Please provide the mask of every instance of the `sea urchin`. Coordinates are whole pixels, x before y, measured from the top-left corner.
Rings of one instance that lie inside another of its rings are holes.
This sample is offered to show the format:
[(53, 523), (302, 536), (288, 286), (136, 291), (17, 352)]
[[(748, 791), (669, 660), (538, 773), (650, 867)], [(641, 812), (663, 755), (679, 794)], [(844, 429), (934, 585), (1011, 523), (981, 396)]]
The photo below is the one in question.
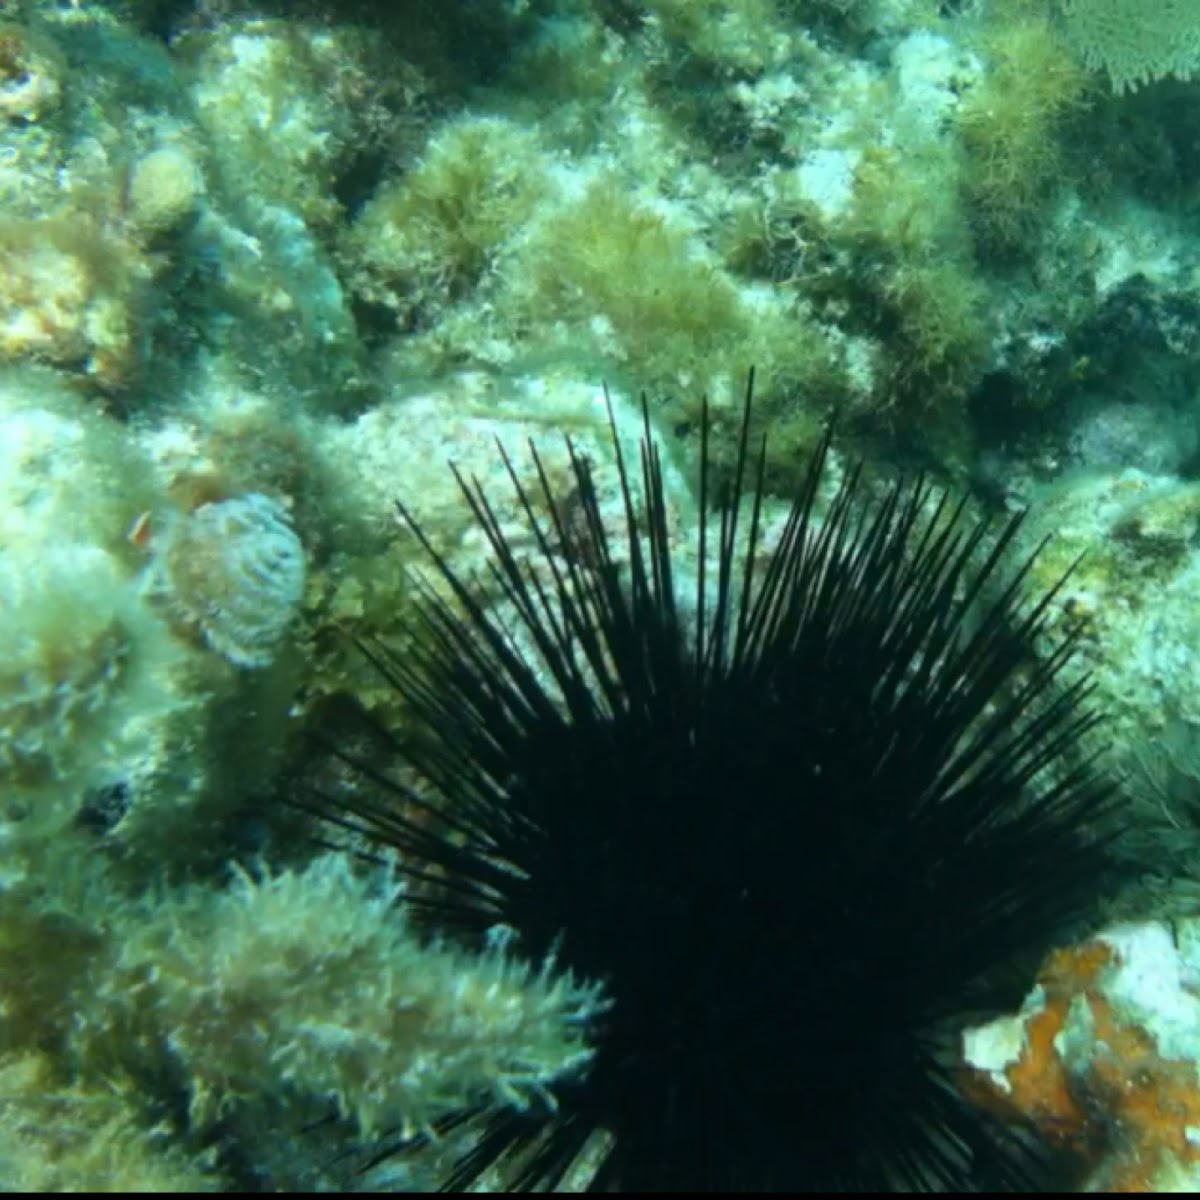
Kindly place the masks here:
[(1028, 647), (1046, 632), (1053, 593), (1023, 604), (1029, 561), (1005, 568), (1020, 516), (994, 532), (923, 482), (899, 482), (872, 504), (859, 472), (848, 473), (822, 519), (816, 509), (829, 438), (820, 447), (776, 544), (765, 546), (762, 452), (750, 451), (748, 387), (731, 487), (714, 517), (709, 417), (702, 422), (696, 581), (685, 586), (669, 538), (661, 461), (644, 407), (640, 471), (625, 463), (613, 428), (626, 528), (615, 538), (604, 526), (589, 463), (569, 444), (575, 518), (534, 447), (532, 489), (503, 456), (533, 540), (523, 561), (477, 481), (458, 481), (491, 547), (490, 599), (446, 563), (406, 508), (399, 509), (446, 586), (426, 589), (413, 627), (417, 647), (403, 656), (364, 647), (404, 700), (413, 724), (391, 744), (409, 783), (341, 749), (355, 786), (320, 797), (323, 816), (394, 851), (411, 882), (409, 905), (436, 933), (481, 945), (499, 928), (512, 931), (514, 952), (604, 983), (609, 1004), (591, 1019), (591, 1067), (535, 1112), (490, 1104), (450, 1117), (465, 1145), (445, 1185), (608, 1190), (921, 1190), (1039, 1186), (1049, 1159), (1032, 1135), (973, 1107), (957, 1088), (956, 1040), (963, 1026), (1018, 1002), (1042, 953), (1086, 914), (1109, 878), (1104, 834), (1112, 792), (1081, 743), (1093, 724), (1085, 682), (1062, 680), (1074, 637), (1038, 661)]

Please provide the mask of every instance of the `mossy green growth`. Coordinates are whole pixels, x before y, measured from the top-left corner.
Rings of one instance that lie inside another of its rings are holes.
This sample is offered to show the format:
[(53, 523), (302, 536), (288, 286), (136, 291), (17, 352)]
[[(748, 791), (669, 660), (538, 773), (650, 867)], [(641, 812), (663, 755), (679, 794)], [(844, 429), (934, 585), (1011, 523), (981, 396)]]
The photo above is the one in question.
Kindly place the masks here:
[(137, 573), (139, 552), (125, 536), (138, 514), (156, 509), (162, 500), (148, 468), (119, 425), (91, 409), (49, 370), (14, 369), (0, 372), (0, 668), (0, 830), (7, 841), (0, 873), (10, 884), (29, 842), (62, 834), (86, 789), (110, 782), (116, 764), (148, 753), (140, 735), (173, 705), (172, 679), (180, 654), (167, 629), (146, 604)]
[[(878, 0), (644, 0), (643, 6), (651, 23), (661, 32), (664, 45), (677, 52), (681, 59), (699, 60), (726, 73), (758, 74), (780, 64), (794, 51), (797, 41), (813, 28), (845, 35), (869, 31), (877, 15)], [(936, 11), (927, 1), (927, 13), (913, 2), (914, 18), (930, 16)]]
[(663, 209), (635, 198), (625, 183), (607, 175), (591, 181), (578, 197), (565, 203), (536, 228), (512, 267), (510, 286), (513, 306), (532, 329), (547, 329), (559, 348), (585, 360), (624, 366), (649, 385), (687, 377), (697, 361), (719, 369), (748, 326), (736, 286), (689, 228)]
[(175, 1138), (153, 1087), (122, 1072), (89, 1073), (80, 1060), (76, 1035), (88, 1022), (112, 964), (117, 938), (112, 932), (132, 911), (125, 895), (116, 888), (93, 834), (76, 822), (33, 845), (6, 832), (6, 852), (0, 879), (0, 1078), (0, 1176), (5, 1190), (24, 1192), (160, 1192), (220, 1190), (223, 1182)]
[(42, 552), (35, 564), (0, 553), (7, 579), (0, 591), (0, 635), (6, 648), (0, 672), (0, 781), (8, 789), (44, 787), (69, 773), (82, 755), (77, 745), (99, 735), (111, 718), (107, 710), (124, 688), (139, 635), (140, 609), (112, 557), (94, 548), (72, 548), (65, 553)]
[[(989, 340), (983, 287), (978, 278), (967, 224), (957, 192), (957, 159), (945, 146), (931, 146), (922, 154), (901, 155), (886, 148), (865, 153), (856, 172), (854, 206), (842, 232), (857, 260), (858, 309), (886, 349), (887, 366), (880, 374), (882, 405), (920, 411), (956, 402), (977, 382)], [(948, 414), (958, 420), (962, 412)]]
[(483, 279), (506, 241), (528, 221), (546, 188), (547, 162), (532, 134), (514, 123), (495, 117), (464, 117), (445, 125), (430, 142), (422, 159), (410, 171), (380, 187), (350, 231), (344, 246), (353, 286), (362, 299), (393, 309), (404, 323), (420, 310), (426, 311), (424, 323), (460, 299)]
[(755, 368), (755, 401), (751, 421), (751, 440), (756, 444), (765, 435), (764, 486), (770, 495), (793, 496), (802, 487), (808, 464), (831, 415), (848, 400), (850, 383), (847, 365), (837, 348), (800, 307), (768, 307), (751, 318), (743, 341), (728, 356), (728, 370), (707, 389), (671, 386), (655, 397), (655, 418), (660, 429), (673, 432), (682, 441), (685, 454), (697, 454), (702, 405), (708, 400), (712, 431), (710, 462), (716, 480), (731, 479), (738, 448), (737, 432), (748, 368)]
[[(760, 382), (756, 373), (755, 399), (750, 428), (751, 445), (757, 448), (765, 438), (764, 491), (769, 495), (791, 498), (801, 493), (815, 451), (826, 431), (841, 394), (838, 389), (810, 392), (786, 386)], [(739, 446), (738, 430), (739, 399), (713, 413), (710, 437), (710, 467), (716, 488), (732, 484)], [(688, 450), (698, 455), (699, 411), (695, 400), (679, 405), (687, 412)]]
[(787, 27), (774, 0), (646, 0), (645, 6), (651, 18), (660, 28), (668, 45), (682, 47), (687, 55), (729, 69), (752, 73), (763, 71), (777, 59), (786, 43)]
[(620, 109), (612, 104), (620, 87), (639, 87), (641, 61), (603, 22), (598, 14), (582, 4), (577, 11), (559, 14), (553, 21), (542, 21), (537, 34), (515, 48), (509, 76), (521, 79), (520, 93), (508, 97), (508, 102), (540, 127), (545, 138), (585, 155), (595, 148), (597, 134)]
[(979, 84), (966, 94), (958, 110), (958, 130), (964, 158), (962, 186), (980, 248), (1007, 256), (1028, 252), (1036, 220), (1053, 192), (1064, 165), (1064, 131), (1072, 114), (1084, 106), (1091, 83), (1086, 70), (1071, 54), (1052, 22), (1045, 15), (1015, 14), (1007, 21), (990, 26), (982, 33), (980, 48), (989, 65)]
[(402, 726), (406, 713), (394, 687), (390, 686), (359, 649), (358, 642), (381, 643), (400, 656), (410, 649), (404, 627), (412, 615), (412, 590), (404, 555), (391, 547), (380, 551), (338, 551), (313, 571), (310, 581), (303, 646), (308, 666), (305, 688), (297, 704), (309, 719), (320, 721), (316, 712), (324, 704), (348, 694), (385, 726)]
[(226, 1181), (202, 1159), (194, 1159), (170, 1141), (166, 1130), (144, 1119), (132, 1092), (126, 1094), (105, 1083), (86, 1088), (62, 1080), (48, 1055), (27, 1053), (0, 1060), (0, 1174), (6, 1189), (19, 1193), (140, 1193), (159, 1194), (219, 1192), (229, 1190)]
[(957, 190), (960, 177), (960, 162), (949, 145), (940, 142), (914, 147), (905, 151), (884, 146), (867, 147), (854, 170), (853, 204), (839, 234), (858, 252), (896, 263), (968, 257), (972, 246), (966, 218)]
[(900, 266), (882, 289), (886, 323), (892, 326), (892, 368), (888, 379), (893, 390), (912, 404), (929, 406), (945, 398), (964, 396), (977, 381), (984, 364), (988, 341), (984, 288), (964, 263), (951, 260)]

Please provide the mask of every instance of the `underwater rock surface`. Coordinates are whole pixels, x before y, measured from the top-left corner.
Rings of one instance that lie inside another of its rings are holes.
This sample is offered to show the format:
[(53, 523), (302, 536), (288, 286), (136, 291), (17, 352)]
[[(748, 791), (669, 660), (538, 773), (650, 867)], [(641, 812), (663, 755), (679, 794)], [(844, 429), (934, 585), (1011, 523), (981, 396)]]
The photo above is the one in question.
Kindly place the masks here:
[(860, 457), (873, 494), (898, 473), (928, 472), (984, 516), (1028, 507), (1027, 548), (1051, 538), (1025, 586), (1040, 595), (1080, 559), (1048, 610), (1049, 634), (1080, 626), (1079, 663), (1091, 673), (1144, 878), (1046, 963), (1025, 1007), (966, 1043), (980, 1104), (1030, 1115), (1118, 1189), (1196, 1183), (1195, 921), (1200, 910), (1200, 609), (1200, 222), (1194, 131), (1200, 118), (1200, 31), (1193, 5), (1104, 0), (497, 0), (487, 3), (200, 0), (21, 0), (0, 12), (0, 1185), (27, 1190), (216, 1190), (435, 1185), (463, 1145), (434, 1145), (356, 1177), (339, 1155), (381, 1133), (415, 1135), (475, 1097), (528, 1105), (580, 1067), (579, 1019), (591, 984), (538, 973), (504, 938), (483, 958), (414, 938), (388, 872), (327, 853), (312, 822), (264, 803), (295, 778), (320, 779), (352, 708), (404, 736), (405, 710), (357, 643), (419, 653), (405, 631), (416, 591), (437, 583), (393, 502), (409, 504), (444, 559), (488, 594), (488, 548), (447, 465), (480, 482), (507, 530), (522, 520), (494, 439), (499, 436), (524, 479), (534, 438), (555, 485), (567, 478), (565, 434), (592, 463), (605, 519), (623, 519), (601, 387), (610, 387), (623, 451), (636, 463), (643, 390), (664, 464), (667, 520), (689, 573), (701, 397), (711, 402), (714, 489), (731, 478), (740, 389), (751, 366), (759, 379), (752, 444), (766, 434), (764, 522), (776, 532), (814, 447), (835, 419), (830, 486)]

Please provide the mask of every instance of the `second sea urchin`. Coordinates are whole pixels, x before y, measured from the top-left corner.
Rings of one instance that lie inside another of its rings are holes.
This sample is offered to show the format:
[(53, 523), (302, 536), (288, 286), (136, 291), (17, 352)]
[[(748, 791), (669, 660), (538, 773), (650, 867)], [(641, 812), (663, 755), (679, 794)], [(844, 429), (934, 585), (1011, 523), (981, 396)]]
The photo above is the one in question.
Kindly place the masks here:
[(400, 773), (378, 770), (348, 748), (337, 750), (353, 786), (321, 793), (323, 816), (393, 851), (410, 879), (409, 905), (435, 933), (481, 946), (503, 928), (519, 954), (603, 983), (609, 1003), (590, 1018), (591, 1066), (532, 1111), (484, 1102), (445, 1121), (464, 1141), (445, 1185), (614, 1190), (929, 1190), (1037, 1186), (1047, 1182), (1051, 1157), (1032, 1135), (972, 1106), (957, 1087), (957, 1040), (965, 1025), (1018, 1003), (1042, 954), (1087, 914), (1110, 879), (1104, 834), (1112, 792), (1081, 745), (1093, 723), (1085, 682), (1063, 680), (1073, 638), (1039, 661), (1028, 650), (1046, 631), (1053, 594), (1022, 602), (1029, 563), (1004, 566), (1021, 521), (1012, 517), (994, 535), (924, 483), (898, 483), (872, 504), (857, 472), (849, 473), (822, 519), (815, 509), (828, 443), (817, 453), (776, 545), (764, 546), (763, 457), (750, 450), (748, 389), (732, 489), (714, 518), (707, 416), (702, 433), (696, 582), (683, 587), (669, 537), (661, 460), (646, 417), (639, 473), (624, 462), (614, 433), (626, 528), (615, 538), (605, 527), (588, 462), (571, 448), (572, 519), (535, 450), (533, 489), (504, 457), (532, 535), (532, 557), (522, 560), (478, 483), (459, 481), (490, 546), (499, 607), (446, 563), (405, 508), (400, 509), (446, 586), (426, 592), (413, 627), (417, 648), (403, 657), (367, 648), (405, 702), (412, 724), (391, 745)]

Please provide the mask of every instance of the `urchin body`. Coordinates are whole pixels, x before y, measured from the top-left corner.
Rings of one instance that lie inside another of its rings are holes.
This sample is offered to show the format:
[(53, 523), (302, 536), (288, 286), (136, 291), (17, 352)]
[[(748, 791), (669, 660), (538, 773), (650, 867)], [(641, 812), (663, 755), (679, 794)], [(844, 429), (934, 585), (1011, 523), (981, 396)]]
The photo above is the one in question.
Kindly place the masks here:
[[(590, 1070), (555, 1089), (555, 1104), (535, 1113), (495, 1107), (471, 1115), (478, 1135), (446, 1183), (467, 1186), (492, 1171), (509, 1187), (561, 1186), (591, 1161), (586, 1183), (598, 1190), (897, 1190), (1037, 1185), (1047, 1159), (1030, 1136), (970, 1107), (955, 1087), (954, 1038), (964, 1023), (1018, 1001), (1025, 968), (1093, 902), (1108, 865), (1096, 831), (1110, 796), (1088, 761), (1064, 762), (1091, 724), (1083, 684), (1058, 685), (1071, 645), (1032, 665), (1021, 650), (1043, 629), (1050, 597), (1025, 610), (1018, 598), (1024, 571), (1002, 568), (1019, 521), (1009, 521), (987, 551), (985, 530), (921, 486), (898, 485), (872, 507), (851, 474), (821, 521), (814, 514), (824, 447), (775, 547), (761, 546), (762, 460), (747, 453), (748, 393), (732, 500), (712, 519), (705, 424), (697, 560), (704, 565), (684, 605), (670, 555), (660, 462), (647, 429), (639, 473), (617, 458), (626, 502), (621, 539), (604, 528), (587, 464), (572, 453), (584, 531), (571, 532), (536, 456), (537, 492), (528, 492), (509, 468), (535, 538), (538, 572), (518, 561), (478, 486), (463, 486), (494, 552), (493, 582), (516, 617), (517, 635), (447, 566), (403, 508), (453, 597), (426, 596), (417, 625), (422, 650), (401, 662), (371, 651), (408, 702), (421, 736), (405, 741), (404, 762), (423, 782), (420, 797), (397, 784), (373, 801), (325, 801), (335, 819), (393, 847), (418, 879), (413, 901), (437, 932), (480, 941), (498, 925), (515, 932), (515, 952), (603, 982), (609, 1003), (592, 1021)], [(432, 821), (405, 816), (415, 802), (435, 813)]]

